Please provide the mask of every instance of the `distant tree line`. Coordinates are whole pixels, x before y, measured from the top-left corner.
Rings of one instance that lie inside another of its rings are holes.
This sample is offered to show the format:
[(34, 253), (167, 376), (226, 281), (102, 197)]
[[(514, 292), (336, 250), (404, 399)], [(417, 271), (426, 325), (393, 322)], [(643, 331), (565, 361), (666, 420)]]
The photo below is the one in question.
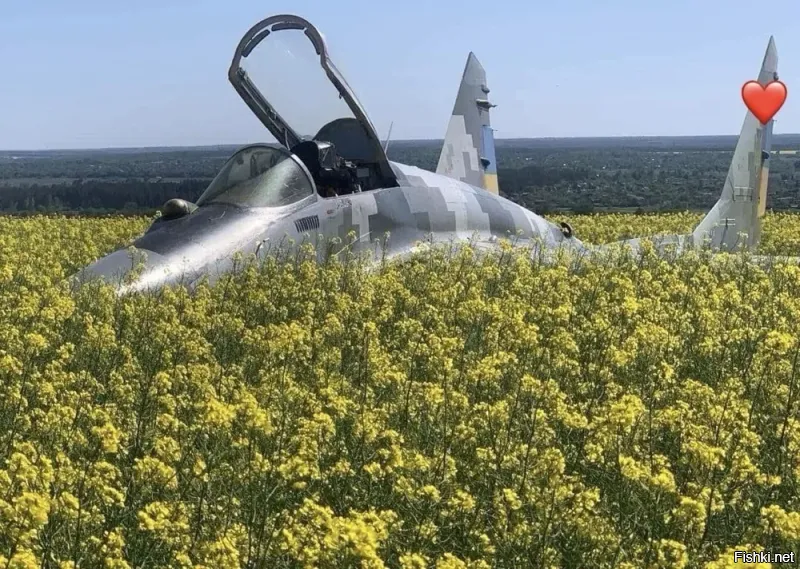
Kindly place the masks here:
[(79, 180), (67, 185), (60, 185), (17, 187), (0, 187), (0, 210), (11, 213), (25, 211), (48, 212), (79, 211), (84, 210), (93, 212), (116, 211), (134, 212), (157, 209), (169, 199), (179, 197), (193, 201), (197, 200), (208, 184), (209, 180), (186, 179), (179, 182), (155, 182), (136, 180), (113, 182), (98, 180), (83, 181)]
[[(559, 211), (589, 212), (616, 209), (633, 211), (696, 210), (707, 209), (718, 199), (729, 167), (735, 138), (707, 137), (694, 139), (636, 139), (600, 142), (577, 139), (568, 141), (524, 140), (498, 141), (498, 173), (501, 195), (540, 213)], [(235, 149), (225, 148), (108, 151), (71, 151), (12, 154), (0, 152), (0, 212), (57, 212), (154, 211), (170, 198), (179, 197), (195, 201)], [(800, 210), (800, 155), (784, 154), (771, 157), (770, 187), (767, 207), (778, 210)], [(390, 159), (435, 171), (441, 146), (437, 141), (398, 141), (390, 147)]]

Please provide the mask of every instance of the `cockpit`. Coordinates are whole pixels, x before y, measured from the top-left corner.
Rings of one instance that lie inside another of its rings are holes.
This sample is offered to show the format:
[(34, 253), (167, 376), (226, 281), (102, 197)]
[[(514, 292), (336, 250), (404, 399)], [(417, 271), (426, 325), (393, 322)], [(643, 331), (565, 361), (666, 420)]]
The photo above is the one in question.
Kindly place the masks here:
[(321, 35), (309, 22), (297, 16), (281, 15), (265, 19), (251, 28), (240, 41), (229, 70), (229, 80), (248, 106), (270, 132), (281, 146), (302, 161), (312, 176), (320, 194), (327, 197), (397, 185), (396, 178), (373, 126), (353, 92), (328, 56), (328, 49)]
[(321, 197), (332, 197), (360, 192), (361, 188), (355, 166), (338, 155), (333, 143), (310, 140), (295, 145), (290, 152), (282, 148), (263, 144), (250, 145), (239, 150), (229, 159), (198, 200), (196, 206), (220, 203), (246, 208), (255, 207), (284, 207), (313, 196), (315, 187)]
[(313, 196), (314, 187), (305, 168), (297, 156), (281, 148), (265, 145), (251, 145), (241, 149), (230, 158), (197, 201), (197, 206), (215, 203), (221, 203), (243, 207), (283, 207)]
[(334, 144), (327, 141), (308, 140), (295, 145), (290, 151), (304, 163), (312, 177), (321, 197), (332, 197), (363, 191), (358, 175), (358, 168), (351, 162), (340, 157)]
[(313, 195), (315, 187), (321, 197), (334, 197), (363, 191), (355, 165), (339, 156), (333, 143), (308, 140), (296, 145), (289, 151), (279, 147), (262, 144), (250, 145), (239, 150), (229, 159), (195, 204), (199, 206), (215, 203), (222, 203), (243, 207), (282, 207), (296, 203)]
[(198, 207), (210, 204), (225, 204), (245, 208), (267, 207), (280, 208), (315, 200), (315, 192), (325, 198), (397, 186), (397, 179), (374, 127), (352, 90), (331, 60), (323, 37), (306, 19), (290, 15), (279, 15), (262, 20), (248, 31), (237, 46), (228, 74), (231, 83), (250, 109), (275, 138), (277, 145), (257, 144), (243, 147), (230, 158), (195, 204), (178, 199), (169, 200), (162, 209), (162, 219), (167, 222), (192, 214)]

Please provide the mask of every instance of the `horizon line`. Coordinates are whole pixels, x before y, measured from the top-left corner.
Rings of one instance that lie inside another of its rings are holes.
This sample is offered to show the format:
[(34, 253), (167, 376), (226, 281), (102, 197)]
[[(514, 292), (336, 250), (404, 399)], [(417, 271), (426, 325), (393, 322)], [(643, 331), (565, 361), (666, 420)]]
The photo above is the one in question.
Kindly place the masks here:
[[(75, 152), (106, 151), (179, 149), (192, 149), (242, 147), (253, 143), (244, 143), (193, 144), (177, 145), (123, 146), (60, 148), (32, 148), (22, 149), (18, 148), (0, 149), (0, 153), (6, 154), (16, 152)], [(530, 140), (543, 141), (584, 140), (632, 140), (655, 139), (698, 139), (707, 138), (738, 137), (738, 134), (707, 134), (705, 135), (616, 135), (594, 136), (563, 136), (533, 137), (497, 137), (494, 141), (526, 141)], [(443, 142), (444, 138), (411, 138), (394, 140), (393, 143), (423, 142), (430, 143)], [(800, 137), (800, 133), (773, 133), (773, 143), (775, 138), (786, 137)], [(265, 144), (278, 144), (273, 141)]]

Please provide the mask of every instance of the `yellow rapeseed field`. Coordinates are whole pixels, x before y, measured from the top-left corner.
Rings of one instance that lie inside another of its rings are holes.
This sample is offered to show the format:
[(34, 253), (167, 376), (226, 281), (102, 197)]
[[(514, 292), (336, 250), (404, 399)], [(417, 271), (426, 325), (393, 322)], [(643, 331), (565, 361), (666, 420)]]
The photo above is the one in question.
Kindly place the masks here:
[[(800, 552), (800, 377), (800, 268), (784, 266), (761, 268), (734, 256), (688, 255), (671, 264), (651, 255), (542, 265), (510, 251), (487, 257), (437, 251), (369, 273), (352, 259), (320, 267), (300, 255), (285, 263), (267, 261), (192, 294), (180, 289), (117, 299), (108, 288), (92, 284), (73, 294), (62, 282), (80, 266), (128, 241), (147, 226), (148, 219), (0, 218), (0, 568), (106, 569), (371, 568), (733, 568), (733, 550)], [(640, 234), (689, 230), (700, 217), (694, 214), (638, 216), (613, 214), (569, 218), (579, 237), (593, 243)], [(800, 254), (800, 216), (772, 214), (766, 219), (763, 251)]]

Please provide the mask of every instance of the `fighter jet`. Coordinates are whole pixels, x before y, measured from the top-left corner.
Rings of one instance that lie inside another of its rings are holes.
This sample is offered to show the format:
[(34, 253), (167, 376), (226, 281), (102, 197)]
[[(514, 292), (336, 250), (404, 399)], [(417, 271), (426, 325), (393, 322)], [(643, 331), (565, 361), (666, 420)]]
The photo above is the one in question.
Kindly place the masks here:
[[(95, 275), (117, 284), (120, 294), (151, 289), (177, 282), (191, 285), (206, 276), (211, 283), (234, 267), (236, 254), (261, 256), (288, 244), (333, 242), (353, 252), (389, 259), (411, 254), (422, 244), (455, 241), (493, 248), (504, 238), (523, 246), (534, 243), (549, 250), (593, 251), (599, 249), (581, 242), (566, 223), (556, 224), (499, 195), (494, 137), (490, 122), (491, 103), (484, 69), (474, 54), (469, 53), (435, 173), (389, 160), (376, 130), (357, 97), (333, 62), (322, 34), (308, 21), (295, 15), (276, 15), (254, 25), (238, 43), (228, 74), (231, 85), (279, 144), (252, 144), (239, 149), (227, 162), (195, 204), (179, 199), (167, 201), (160, 216), (132, 246), (145, 262), (135, 278), (121, 279), (132, 264), (130, 247), (101, 258), (82, 271), (80, 281)], [(756, 247), (766, 198), (771, 123), (763, 125), (748, 112), (720, 200), (691, 234), (660, 237), (657, 246), (684, 249), (708, 244), (719, 250)], [(763, 84), (776, 78), (777, 54), (771, 38), (758, 80)], [(626, 242), (635, 250), (640, 246), (639, 239)]]
[[(661, 236), (653, 241), (660, 251), (670, 247), (679, 252), (704, 247), (729, 252), (742, 250), (753, 251), (758, 247), (761, 235), (761, 222), (766, 209), (771, 143), (774, 119), (763, 125), (749, 110), (746, 114), (720, 198), (690, 234)], [(774, 38), (770, 37), (764, 58), (757, 79), (762, 86), (779, 79), (777, 69), (778, 58)], [(640, 238), (626, 242), (635, 249), (640, 246)]]

